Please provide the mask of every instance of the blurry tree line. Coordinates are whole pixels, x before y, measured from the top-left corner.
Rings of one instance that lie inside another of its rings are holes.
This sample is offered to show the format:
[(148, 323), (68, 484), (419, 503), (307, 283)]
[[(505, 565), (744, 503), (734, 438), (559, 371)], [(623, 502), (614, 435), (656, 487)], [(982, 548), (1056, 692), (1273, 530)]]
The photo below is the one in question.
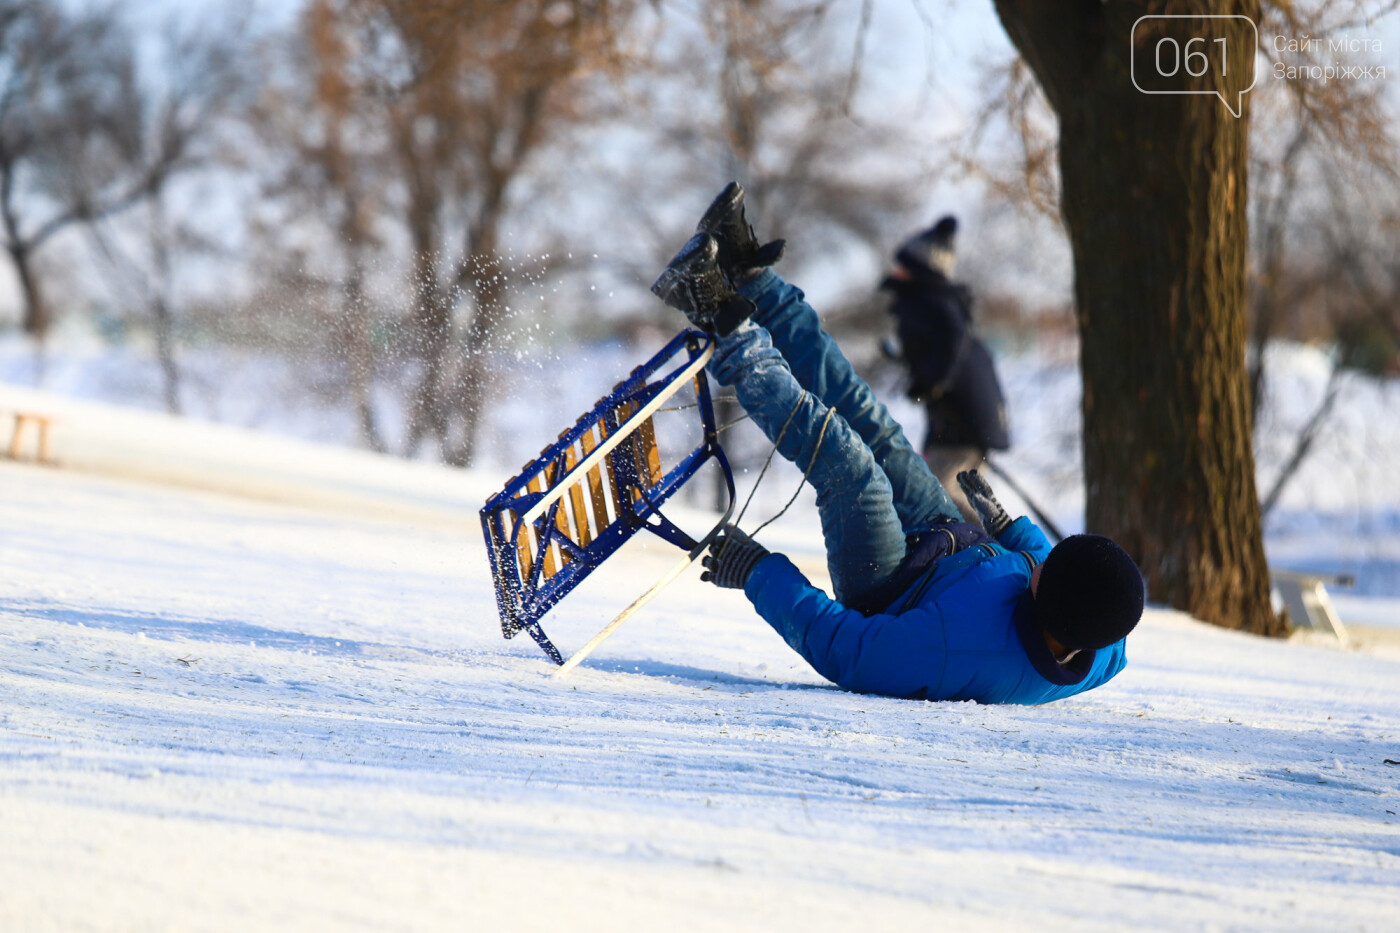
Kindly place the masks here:
[(644, 290), (714, 194), (730, 178), (743, 179), (765, 236), (794, 236), (789, 269), (827, 254), (884, 255), (891, 239), (924, 219), (917, 195), (931, 176), (908, 128), (860, 100), (861, 4), (730, 0), (693, 6), (625, 0), (308, 0), (289, 26), (270, 27), (245, 6), (205, 4), (162, 14), (135, 5), (84, 5), (51, 0), (0, 0), (0, 225), (21, 298), (22, 327), (41, 349), (57, 314), (95, 308), (152, 337), (160, 360), (167, 409), (181, 411), (183, 353), (191, 342), (221, 341), (275, 348), (305, 362), (325, 393), (354, 408), (362, 442), (372, 449), (466, 465), (478, 457), (483, 412), (493, 399), (493, 363), (544, 319), (551, 333), (600, 334), (654, 322), (669, 330), (679, 323)]

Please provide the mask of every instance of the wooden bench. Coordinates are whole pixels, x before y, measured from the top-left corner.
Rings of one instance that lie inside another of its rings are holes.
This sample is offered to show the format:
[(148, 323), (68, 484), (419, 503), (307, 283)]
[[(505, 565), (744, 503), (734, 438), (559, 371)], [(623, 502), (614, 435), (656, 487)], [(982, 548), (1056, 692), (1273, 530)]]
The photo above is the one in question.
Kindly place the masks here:
[(34, 461), (43, 464), (52, 464), (50, 432), (53, 421), (51, 416), (29, 411), (15, 411), (13, 415), (13, 428), (8, 453), (10, 460), (21, 460), (24, 436), (29, 425), (33, 425), (37, 436), (37, 451)]
[(1325, 588), (1327, 584), (1349, 587), (1355, 584), (1355, 577), (1348, 575), (1313, 574), (1281, 570), (1271, 570), (1272, 581), (1286, 607), (1291, 623), (1296, 627), (1309, 629), (1332, 635), (1345, 644), (1348, 640), (1347, 630), (1337, 614)]

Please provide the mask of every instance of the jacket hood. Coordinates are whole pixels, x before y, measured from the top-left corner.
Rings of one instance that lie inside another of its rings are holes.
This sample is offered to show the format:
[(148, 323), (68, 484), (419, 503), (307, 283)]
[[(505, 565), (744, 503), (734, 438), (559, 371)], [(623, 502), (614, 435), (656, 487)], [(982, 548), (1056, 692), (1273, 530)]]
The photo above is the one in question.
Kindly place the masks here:
[(1035, 622), (1033, 597), (1028, 591), (1018, 603), (1013, 616), (1017, 632), (1029, 660), (1037, 673), (1052, 684), (1066, 686), (1078, 684), (1085, 679), (1094, 664), (1096, 649), (1083, 649), (1074, 654), (1066, 664), (1058, 662), (1045, 642), (1040, 626)]

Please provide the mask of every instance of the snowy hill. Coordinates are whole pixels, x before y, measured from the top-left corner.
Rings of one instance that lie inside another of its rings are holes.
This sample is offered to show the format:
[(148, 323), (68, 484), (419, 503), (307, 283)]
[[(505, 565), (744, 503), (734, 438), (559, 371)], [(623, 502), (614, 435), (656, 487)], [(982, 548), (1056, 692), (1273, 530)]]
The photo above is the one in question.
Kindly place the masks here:
[[(1129, 668), (1104, 689), (1039, 709), (911, 702), (846, 694), (822, 683), (737, 596), (684, 576), (567, 679), (558, 679), (528, 638), (502, 641), (474, 511), (493, 478), (150, 415), (140, 416), (46, 398), (70, 440), (58, 470), (0, 461), (0, 920), (1, 930), (210, 929), (796, 930), (887, 929), (1391, 929), (1400, 902), (1400, 676), (1400, 657), (1382, 645), (1359, 651), (1303, 641), (1265, 642), (1153, 610), (1129, 642)], [(670, 548), (629, 546), (545, 619), (563, 649), (577, 647), (675, 558)], [(0, 407), (39, 400), (6, 386)]]

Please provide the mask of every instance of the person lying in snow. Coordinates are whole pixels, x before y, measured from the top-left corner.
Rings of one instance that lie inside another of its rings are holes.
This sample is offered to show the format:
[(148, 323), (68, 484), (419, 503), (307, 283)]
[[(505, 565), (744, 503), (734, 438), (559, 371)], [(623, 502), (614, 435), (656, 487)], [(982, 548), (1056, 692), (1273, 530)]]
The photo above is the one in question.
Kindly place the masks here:
[(820, 324), (801, 292), (768, 268), (782, 256), (783, 240), (760, 245), (745, 217), (742, 188), (733, 182), (712, 203), (690, 238), (652, 286), (653, 292), (717, 340), (710, 370), (719, 383), (734, 387), (740, 404), (785, 457), (803, 470), (815, 489), (835, 599), (811, 584), (785, 555), (769, 552), (731, 523), (711, 545), (703, 579), (725, 588), (742, 588), (760, 615), (822, 676), (847, 690), (902, 698), (1036, 704), (1069, 697), (1107, 682), (1125, 666), (1125, 639), (1143, 614), (1144, 587), (1139, 568), (1115, 542), (1097, 535), (1073, 535), (1054, 547), (1026, 516), (1012, 521), (976, 470), (957, 477), (983, 524), (967, 523), (928, 466)]

